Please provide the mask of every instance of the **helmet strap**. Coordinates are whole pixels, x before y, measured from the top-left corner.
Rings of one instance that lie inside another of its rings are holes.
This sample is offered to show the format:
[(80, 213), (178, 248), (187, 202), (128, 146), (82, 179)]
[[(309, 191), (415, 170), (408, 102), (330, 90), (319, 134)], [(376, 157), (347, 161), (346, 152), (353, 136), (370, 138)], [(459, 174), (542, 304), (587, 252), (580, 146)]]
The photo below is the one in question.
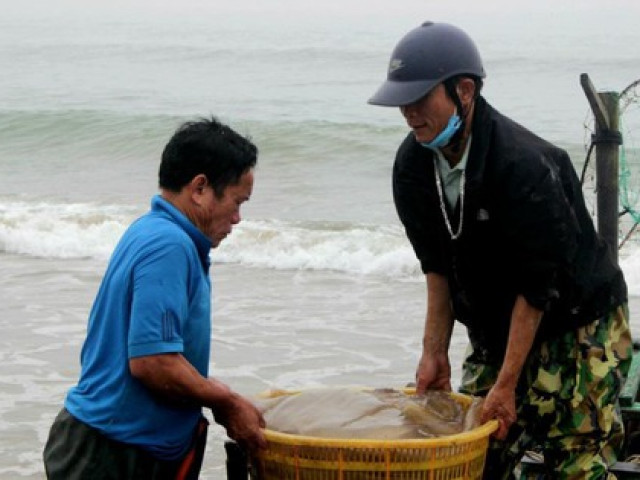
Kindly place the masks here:
[(460, 127), (451, 138), (450, 145), (451, 150), (455, 153), (459, 152), (461, 148), (463, 136), (466, 128), (466, 120), (468, 112), (464, 111), (456, 88), (458, 80), (458, 77), (452, 77), (447, 79), (443, 82), (447, 95), (450, 97), (460, 114), (461, 123)]

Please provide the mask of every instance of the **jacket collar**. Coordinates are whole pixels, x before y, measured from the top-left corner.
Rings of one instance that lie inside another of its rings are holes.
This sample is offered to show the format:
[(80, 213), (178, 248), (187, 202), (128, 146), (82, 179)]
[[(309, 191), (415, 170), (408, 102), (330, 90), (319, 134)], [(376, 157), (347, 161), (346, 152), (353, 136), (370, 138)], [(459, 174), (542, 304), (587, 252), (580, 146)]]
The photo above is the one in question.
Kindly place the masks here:
[(474, 109), (474, 113), (472, 123), (472, 139), (466, 171), (466, 193), (472, 193), (478, 189), (482, 183), (488, 155), (492, 133), (493, 125), (491, 121), (491, 107), (481, 95), (476, 100)]

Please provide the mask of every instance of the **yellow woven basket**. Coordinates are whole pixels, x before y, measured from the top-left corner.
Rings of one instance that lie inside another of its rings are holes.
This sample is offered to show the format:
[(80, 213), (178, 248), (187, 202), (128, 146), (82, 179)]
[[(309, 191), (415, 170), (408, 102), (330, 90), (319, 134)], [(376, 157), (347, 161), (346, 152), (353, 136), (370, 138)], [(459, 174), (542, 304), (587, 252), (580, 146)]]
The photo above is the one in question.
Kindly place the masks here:
[[(339, 439), (313, 437), (287, 434), (265, 429), (268, 447), (252, 459), (251, 478), (255, 480), (449, 480), (469, 480), (482, 478), (490, 434), (497, 429), (498, 423), (494, 420), (470, 431), (438, 438), (385, 440)], [(467, 407), (471, 401), (470, 397), (453, 393), (451, 397)], [(295, 394), (300, 392), (280, 392), (274, 396), (285, 394)]]

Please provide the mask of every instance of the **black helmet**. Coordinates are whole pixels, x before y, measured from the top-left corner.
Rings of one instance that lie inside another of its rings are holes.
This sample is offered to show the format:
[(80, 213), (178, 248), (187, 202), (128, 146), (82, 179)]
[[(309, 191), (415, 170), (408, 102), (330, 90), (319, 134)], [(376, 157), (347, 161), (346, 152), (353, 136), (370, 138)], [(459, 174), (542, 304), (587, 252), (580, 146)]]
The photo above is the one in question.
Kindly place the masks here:
[(373, 105), (392, 106), (408, 105), (420, 99), (438, 84), (452, 77), (465, 74), (473, 77), (484, 78), (485, 74), (481, 58), (475, 44), (467, 34), (457, 27), (444, 23), (425, 22), (420, 26), (408, 32), (396, 46), (391, 56), (386, 80), (368, 102)]

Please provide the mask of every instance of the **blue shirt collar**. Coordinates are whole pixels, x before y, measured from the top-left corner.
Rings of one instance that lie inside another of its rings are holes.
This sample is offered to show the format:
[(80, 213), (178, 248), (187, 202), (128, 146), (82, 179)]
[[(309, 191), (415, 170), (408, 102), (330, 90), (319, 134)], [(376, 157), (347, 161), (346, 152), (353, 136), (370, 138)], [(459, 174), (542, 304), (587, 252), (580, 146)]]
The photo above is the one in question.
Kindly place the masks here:
[(162, 212), (170, 217), (187, 233), (194, 243), (198, 251), (202, 263), (207, 272), (210, 264), (209, 254), (212, 247), (212, 243), (181, 211), (165, 199), (160, 195), (155, 195), (151, 201), (151, 208), (153, 211)]

